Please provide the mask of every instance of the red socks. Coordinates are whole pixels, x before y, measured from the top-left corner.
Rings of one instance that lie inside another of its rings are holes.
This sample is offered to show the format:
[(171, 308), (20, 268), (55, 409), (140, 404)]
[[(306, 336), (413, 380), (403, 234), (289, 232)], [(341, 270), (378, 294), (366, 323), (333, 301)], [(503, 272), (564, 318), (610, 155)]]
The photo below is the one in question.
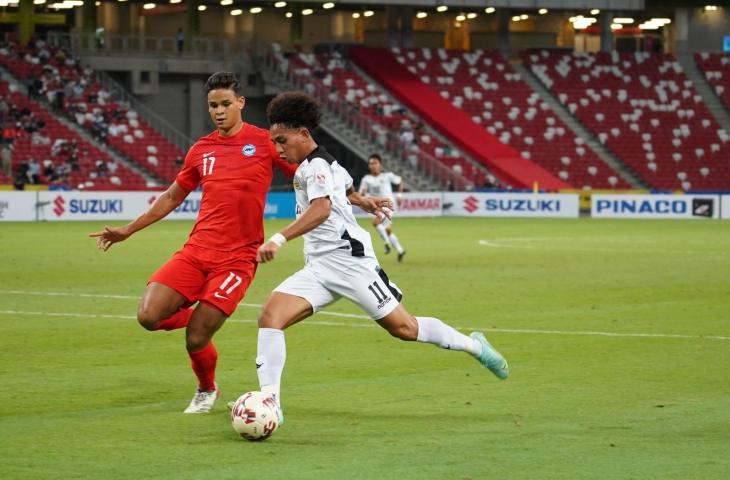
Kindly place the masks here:
[(193, 312), (193, 308), (182, 308), (171, 316), (161, 321), (160, 322), (154, 330), (165, 330), (169, 331), (184, 328), (187, 326)]
[(215, 388), (215, 371), (218, 355), (216, 350), (212, 341), (202, 349), (195, 352), (188, 352), (191, 360), (192, 367), (198, 379), (198, 388), (202, 391), (213, 391)]

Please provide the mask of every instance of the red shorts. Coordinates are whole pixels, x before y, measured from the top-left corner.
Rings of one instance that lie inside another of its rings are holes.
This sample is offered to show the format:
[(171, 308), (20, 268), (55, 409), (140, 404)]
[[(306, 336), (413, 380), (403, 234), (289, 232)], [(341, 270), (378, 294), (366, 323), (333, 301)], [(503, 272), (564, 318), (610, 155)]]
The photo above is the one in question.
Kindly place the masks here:
[(192, 304), (198, 301), (203, 301), (217, 308), (229, 316), (234, 312), (238, 304), (244, 297), (247, 289), (253, 280), (257, 266), (255, 258), (235, 252), (222, 252), (209, 250), (195, 245), (185, 245), (182, 250), (175, 253), (170, 260), (163, 265), (153, 274), (148, 283), (157, 282), (165, 285), (175, 290), (182, 295)]

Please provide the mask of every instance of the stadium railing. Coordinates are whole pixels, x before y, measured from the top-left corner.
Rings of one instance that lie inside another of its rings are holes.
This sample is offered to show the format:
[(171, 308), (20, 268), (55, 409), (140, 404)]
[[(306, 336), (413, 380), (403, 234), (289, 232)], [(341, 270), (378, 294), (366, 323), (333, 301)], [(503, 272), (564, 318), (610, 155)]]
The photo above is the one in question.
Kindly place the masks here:
[(191, 39), (185, 39), (183, 49), (179, 51), (176, 37), (106, 34), (99, 36), (93, 33), (70, 33), (48, 32), (47, 41), (54, 46), (67, 48), (75, 52), (102, 52), (117, 55), (147, 55), (157, 57), (165, 56), (172, 57), (194, 58), (224, 60), (229, 59), (233, 60), (250, 54), (254, 45), (250, 40), (237, 40), (214, 37), (198, 37)]
[[(287, 82), (295, 87), (316, 97), (327, 109), (333, 113), (348, 126), (364, 136), (370, 143), (382, 145), (388, 149), (390, 154), (395, 155), (400, 161), (414, 166), (418, 171), (438, 180), (451, 189), (458, 191), (470, 191), (474, 189), (474, 184), (428, 154), (422, 151), (414, 152), (407, 149), (394, 138), (388, 139), (384, 144), (379, 140), (378, 135), (373, 129), (373, 121), (358, 111), (346, 102), (330, 100), (329, 95), (331, 91), (325, 87), (313, 82), (307, 82), (306, 79), (289, 72), (283, 74), (279, 69), (273, 56), (264, 57), (268, 70), (284, 76)], [(412, 162), (411, 158), (415, 158), (415, 166)]]

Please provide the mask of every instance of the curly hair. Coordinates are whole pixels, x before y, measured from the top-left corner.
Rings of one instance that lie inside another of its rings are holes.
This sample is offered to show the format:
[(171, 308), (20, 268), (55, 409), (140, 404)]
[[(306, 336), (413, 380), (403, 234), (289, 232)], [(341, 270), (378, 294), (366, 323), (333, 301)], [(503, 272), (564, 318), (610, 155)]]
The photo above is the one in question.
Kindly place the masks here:
[(322, 116), (318, 102), (313, 97), (301, 92), (285, 92), (278, 95), (268, 104), (267, 111), (267, 117), (270, 125), (279, 124), (283, 125), (289, 128), (296, 128), (305, 127), (311, 132), (317, 128)]
[(230, 89), (235, 93), (237, 97), (243, 96), (243, 88), (235, 74), (230, 72), (220, 71), (210, 76), (207, 80), (205, 86), (206, 94), (211, 92), (212, 90), (221, 89)]

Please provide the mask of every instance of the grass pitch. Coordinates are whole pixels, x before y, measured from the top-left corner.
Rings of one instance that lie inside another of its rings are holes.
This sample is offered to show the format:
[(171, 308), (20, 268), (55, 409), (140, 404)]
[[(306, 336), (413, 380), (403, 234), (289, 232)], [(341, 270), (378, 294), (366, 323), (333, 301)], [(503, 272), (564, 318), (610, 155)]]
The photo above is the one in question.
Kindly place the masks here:
[[(400, 219), (396, 229), (409, 254), (401, 265), (393, 254), (379, 257), (384, 268), (405, 293), (405, 305), (415, 314), (439, 317), (463, 330), (482, 329), (511, 362), (512, 378), (502, 383), (464, 354), (396, 341), (364, 318), (319, 314), (287, 331), (288, 357), (282, 390), (287, 422), (270, 440), (255, 444), (238, 439), (230, 427), (224, 402), (258, 386), (254, 365), (257, 309), (274, 286), (301, 266), (301, 241), (290, 242), (276, 262), (261, 266), (244, 303), (215, 338), (220, 355), (218, 377), (223, 394), (214, 412), (208, 416), (182, 415), (195, 387), (181, 332), (146, 332), (134, 320), (136, 304), (150, 274), (183, 244), (192, 223), (166, 222), (153, 226), (103, 254), (85, 234), (102, 226), (98, 223), (0, 224), (0, 321), (3, 329), (0, 353), (0, 477), (4, 479), (70, 478), (271, 479), (567, 479), (725, 478), (730, 470), (730, 221), (661, 221)], [(354, 306), (341, 300), (329, 312), (360, 314)], [(285, 222), (269, 222), (269, 234)]]

